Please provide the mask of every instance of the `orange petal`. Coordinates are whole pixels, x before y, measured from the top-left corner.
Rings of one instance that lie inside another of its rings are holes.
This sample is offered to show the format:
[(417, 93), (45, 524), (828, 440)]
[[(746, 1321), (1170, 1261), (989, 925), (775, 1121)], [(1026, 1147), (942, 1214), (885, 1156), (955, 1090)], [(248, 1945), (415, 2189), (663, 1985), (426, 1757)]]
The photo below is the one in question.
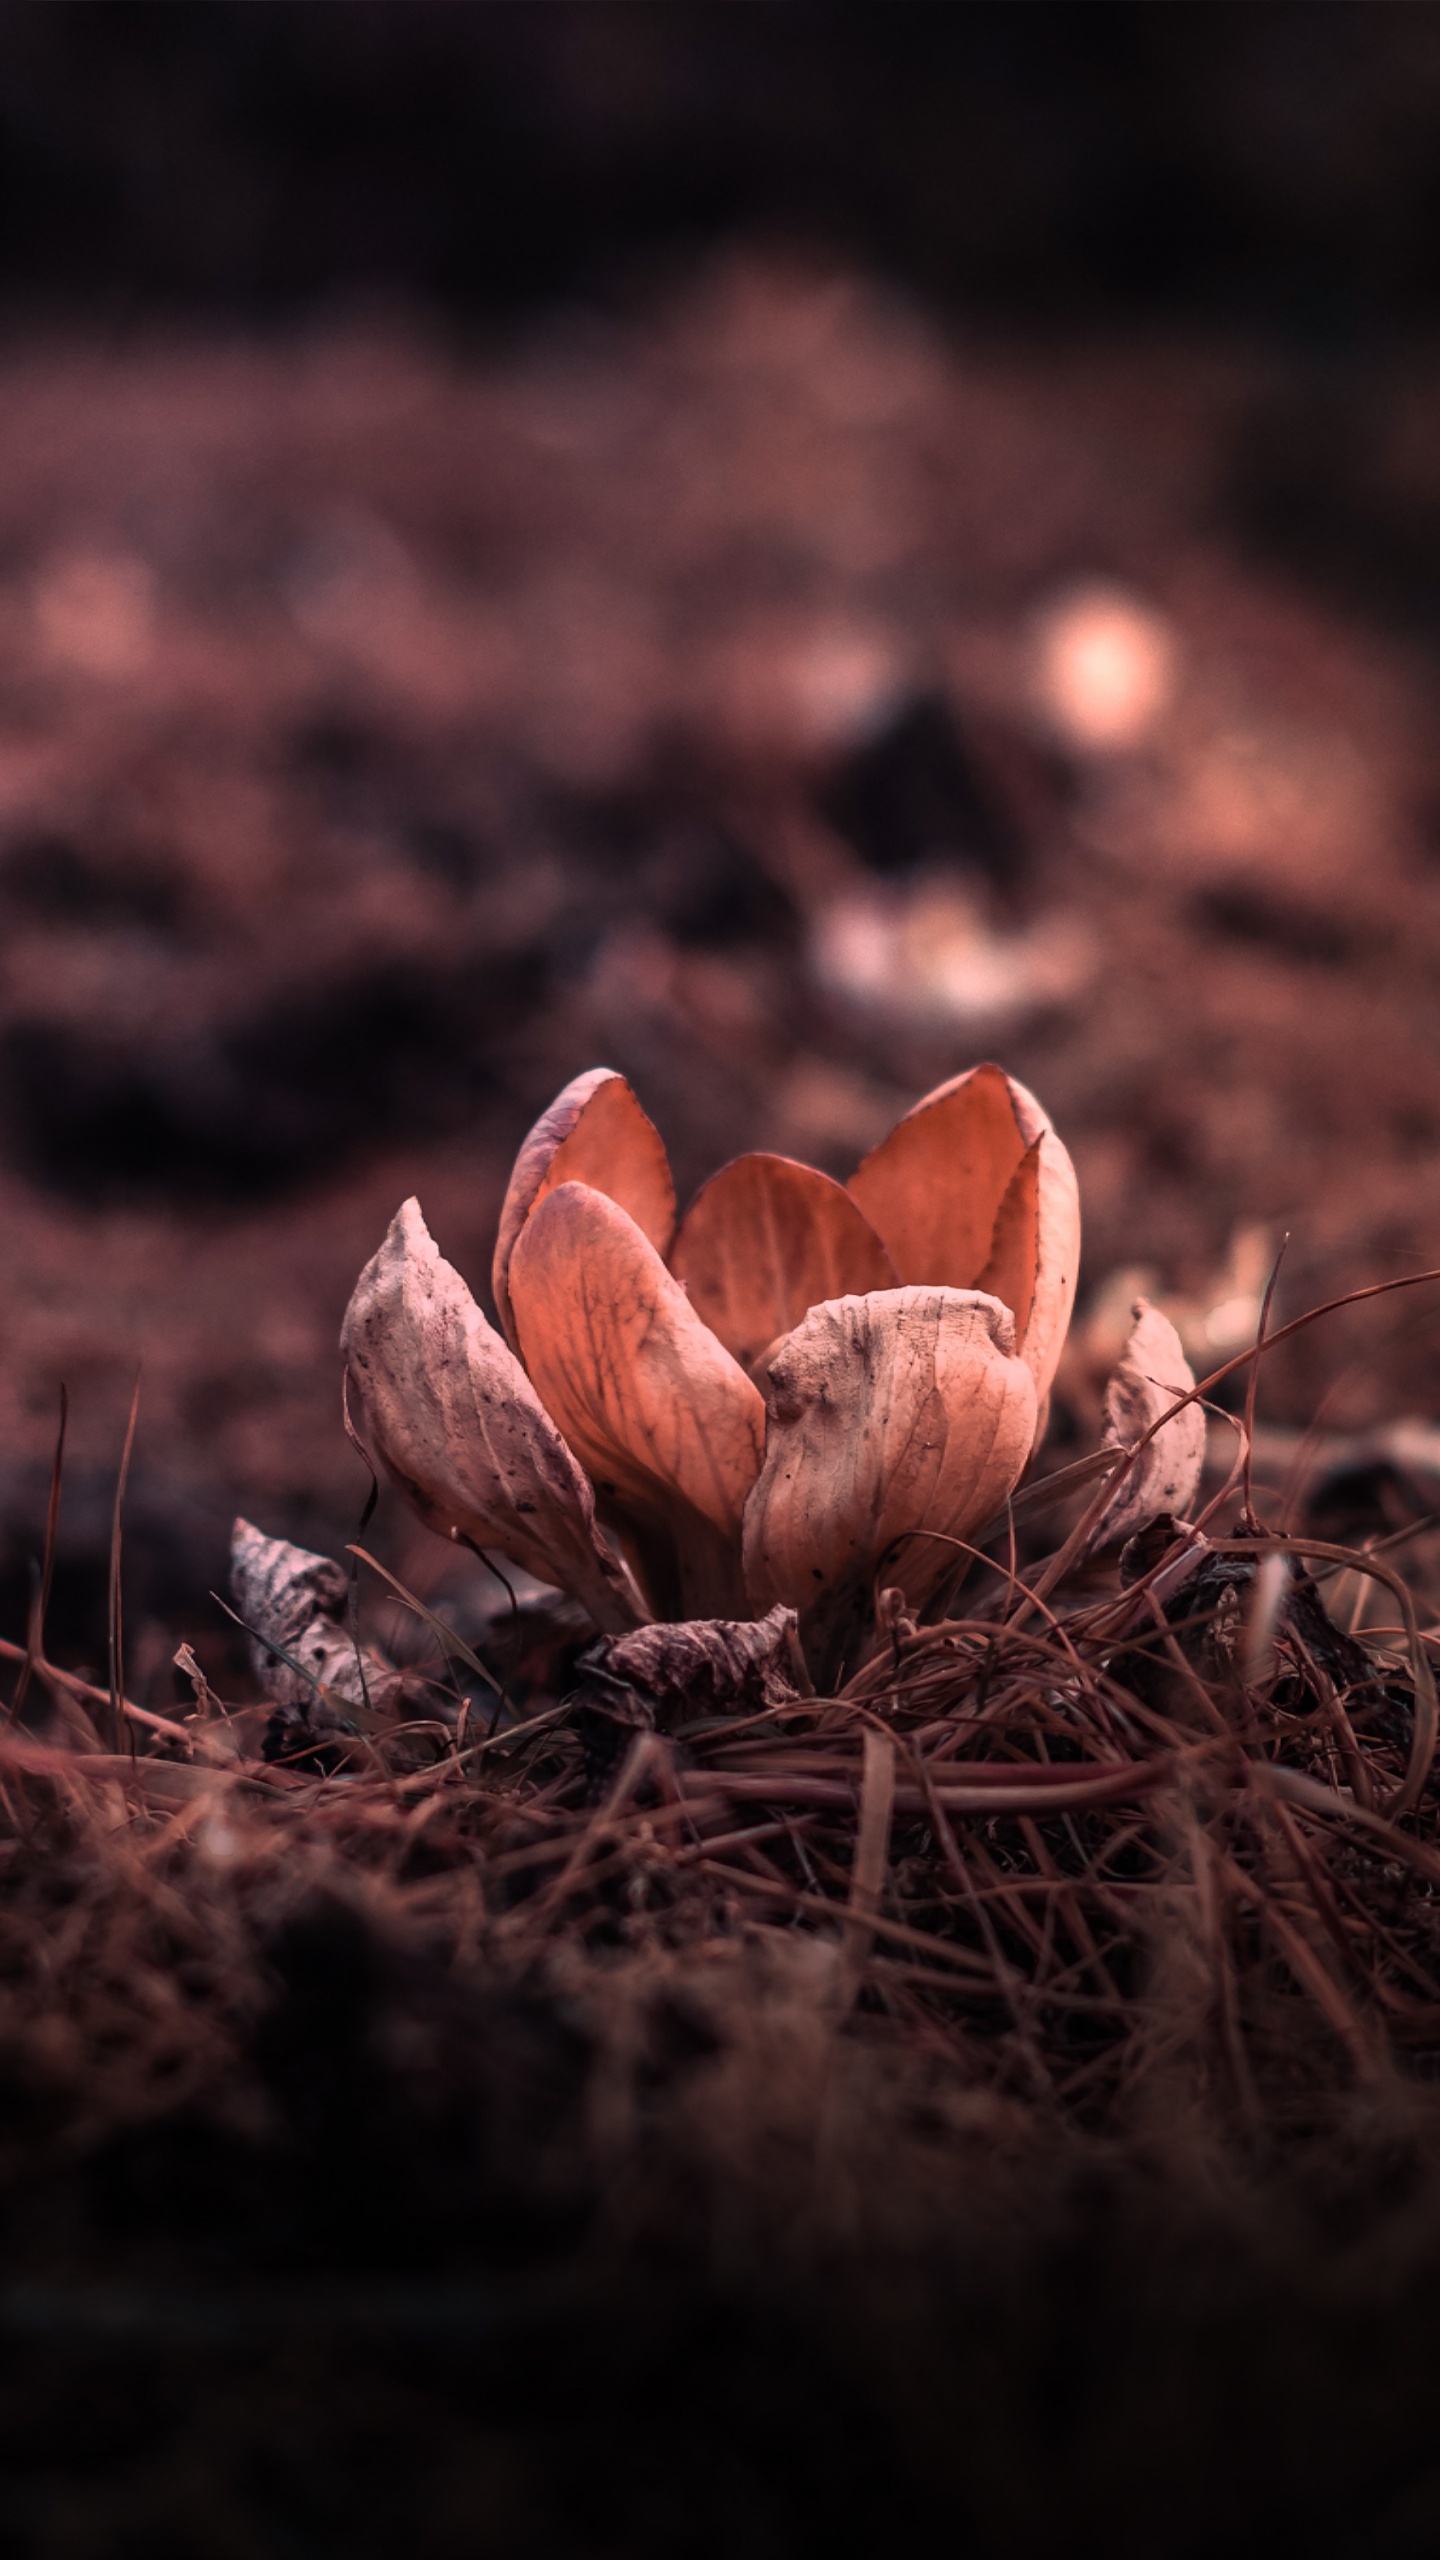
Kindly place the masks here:
[(431, 1529), (491, 1548), (581, 1601), (603, 1630), (631, 1628), (645, 1615), (624, 1573), (596, 1536), (593, 1491), (514, 1355), (481, 1314), (457, 1272), (441, 1258), (413, 1199), (398, 1212), (384, 1242), (357, 1282), (341, 1331), (351, 1414), (362, 1441)]
[(1080, 1233), (1078, 1190), (1071, 1158), (1052, 1129), (1044, 1128), (1015, 1170), (997, 1215), (990, 1256), (976, 1284), (1011, 1307), (1016, 1319), (1018, 1348), (1032, 1370), (1043, 1407), (1055, 1374), (1071, 1316), (1078, 1276)]
[(702, 1187), (683, 1219), (670, 1262), (698, 1314), (740, 1363), (750, 1368), (767, 1347), (798, 1324), (810, 1307), (832, 1298), (894, 1288), (898, 1276), (884, 1247), (846, 1190), (821, 1172), (783, 1157), (758, 1152), (735, 1159)]
[(889, 1249), (902, 1281), (984, 1290), (1001, 1298), (1016, 1316), (1018, 1346), (1032, 1370), (1043, 1403), (1058, 1362), (1074, 1301), (1080, 1242), (1078, 1191), (1071, 1159), (1039, 1103), (1020, 1082), (988, 1063), (952, 1080), (921, 1100), (859, 1167), (848, 1187)]
[(736, 1614), (742, 1508), (761, 1464), (765, 1410), (757, 1390), (700, 1318), (654, 1248), (623, 1209), (588, 1185), (569, 1181), (539, 1201), (516, 1243), (509, 1276), (522, 1357), (544, 1403), (607, 1502), (653, 1538), (670, 1534), (678, 1557), (682, 1600), (696, 1614)]
[(1022, 1128), (1010, 1081), (998, 1067), (986, 1063), (953, 1080), (919, 1102), (860, 1164), (847, 1188), (888, 1249), (903, 1284), (972, 1288), (988, 1259), (996, 1216), (1006, 1188), (1036, 1133)]
[(1040, 1250), (1039, 1201), (1041, 1140), (1037, 1140), (1020, 1160), (1002, 1198), (993, 1229), (989, 1258), (975, 1285), (1008, 1306), (1015, 1318), (1017, 1339), (1023, 1344), (1036, 1292)]
[(1015, 1354), (1013, 1319), (997, 1300), (970, 1291), (912, 1287), (817, 1306), (768, 1360), (766, 1462), (746, 1508), (744, 1546), (747, 1591), (757, 1612), (780, 1601), (797, 1608), (816, 1679), (830, 1683), (859, 1658), (871, 1625), (876, 1573), (919, 1607), (960, 1561), (954, 1546), (1002, 1504), (1027, 1462), (1036, 1418), (1036, 1388), (1028, 1366)]
[(595, 1068), (574, 1077), (536, 1123), (519, 1151), (501, 1210), (492, 1273), (493, 1292), (504, 1329), (513, 1346), (516, 1340), (509, 1288), (509, 1266), (517, 1238), (536, 1202), (567, 1181), (582, 1181), (622, 1206), (662, 1256), (668, 1251), (675, 1226), (675, 1194), (664, 1144), (624, 1077), (607, 1068)]

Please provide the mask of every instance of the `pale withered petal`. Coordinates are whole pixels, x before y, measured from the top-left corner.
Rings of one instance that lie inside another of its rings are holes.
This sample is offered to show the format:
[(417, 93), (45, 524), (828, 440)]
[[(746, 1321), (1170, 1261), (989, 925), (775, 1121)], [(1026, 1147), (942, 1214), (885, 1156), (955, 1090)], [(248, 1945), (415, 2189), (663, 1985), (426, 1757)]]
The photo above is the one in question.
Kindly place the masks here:
[[(538, 1203), (521, 1234), (510, 1265), (512, 1299), (522, 1356), (542, 1399), (601, 1493), (606, 1515), (634, 1524), (652, 1577), (662, 1549), (678, 1559), (680, 1604), (689, 1614), (739, 1615), (739, 1535), (743, 1505), (760, 1467), (765, 1411), (756, 1388), (692, 1308), (680, 1284), (624, 1210), (586, 1184), (564, 1183)], [(670, 1593), (655, 1590), (663, 1614), (676, 1614)]]
[(597, 1539), (592, 1489), (512, 1352), (485, 1319), (456, 1271), (441, 1258), (413, 1199), (399, 1211), (382, 1246), (360, 1276), (341, 1331), (352, 1418), (370, 1454), (410, 1500), (426, 1526), (495, 1550), (580, 1601), (603, 1630), (632, 1627), (646, 1615), (623, 1569)]
[(260, 1686), (275, 1702), (308, 1710), (317, 1702), (317, 1685), (343, 1704), (388, 1712), (404, 1689), (404, 1675), (367, 1648), (358, 1649), (346, 1621), (349, 1580), (346, 1570), (331, 1559), (268, 1536), (242, 1517), (233, 1523), (230, 1558), (230, 1589), (248, 1634), (251, 1665)]
[(1013, 1318), (998, 1300), (972, 1291), (909, 1287), (816, 1306), (766, 1363), (767, 1438), (764, 1468), (746, 1507), (744, 1541), (747, 1590), (757, 1611), (782, 1601), (796, 1607), (816, 1680), (831, 1681), (857, 1660), (871, 1622), (876, 1569), (911, 1607), (920, 1607), (960, 1560), (949, 1539), (963, 1539), (1002, 1504), (1026, 1465), (1036, 1418), (1036, 1390), (1029, 1367), (1015, 1354)]
[(1064, 1345), (1078, 1277), (1080, 1229), (1078, 1191), (1072, 1161), (1035, 1096), (996, 1066), (987, 1063), (947, 1082), (920, 1101), (859, 1166), (848, 1187), (890, 1252), (902, 1282), (980, 1289), (1000, 1297), (1016, 1316), (1018, 1348), (1033, 1372), (1042, 1407)]
[(588, 1070), (572, 1080), (538, 1120), (520, 1148), (501, 1209), (492, 1272), (492, 1287), (501, 1323), (513, 1347), (517, 1343), (509, 1290), (509, 1267), (516, 1240), (537, 1201), (567, 1181), (582, 1181), (622, 1206), (662, 1256), (668, 1252), (675, 1227), (675, 1193), (664, 1144), (623, 1075), (604, 1067)]
[[(1186, 1519), (1194, 1507), (1204, 1462), (1207, 1431), (1203, 1409), (1197, 1400), (1162, 1422), (1118, 1485), (1113, 1499), (1091, 1535), (1092, 1547), (1119, 1545), (1164, 1512)], [(1174, 1325), (1161, 1311), (1142, 1298), (1135, 1301), (1133, 1327), (1124, 1352), (1107, 1386), (1102, 1446), (1130, 1451), (1170, 1407), (1196, 1383)]]
[(821, 1172), (781, 1156), (755, 1152), (732, 1161), (702, 1187), (682, 1221), (671, 1257), (671, 1268), (686, 1287), (692, 1306), (738, 1361), (749, 1369), (776, 1338), (796, 1326), (810, 1307), (829, 1299), (896, 1287), (898, 1278), (888, 1253), (846, 1190)]

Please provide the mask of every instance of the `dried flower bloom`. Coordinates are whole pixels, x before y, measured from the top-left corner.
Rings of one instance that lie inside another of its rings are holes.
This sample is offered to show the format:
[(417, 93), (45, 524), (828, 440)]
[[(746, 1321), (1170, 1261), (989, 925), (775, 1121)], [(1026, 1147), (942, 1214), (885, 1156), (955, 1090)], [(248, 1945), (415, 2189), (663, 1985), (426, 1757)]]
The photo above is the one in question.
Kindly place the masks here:
[(570, 1591), (611, 1631), (650, 1617), (747, 1619), (777, 1607), (797, 1610), (813, 1664), (829, 1678), (864, 1649), (878, 1573), (918, 1609), (954, 1567), (960, 1544), (1005, 1500), (1031, 1456), (1073, 1303), (1080, 1235), (1071, 1160), (1034, 1097), (995, 1066), (980, 1066), (925, 1097), (842, 1186), (805, 1165), (764, 1153), (739, 1158), (704, 1185), (679, 1226), (664, 1146), (623, 1077), (601, 1068), (576, 1078), (537, 1123), (518, 1155), (500, 1218), (492, 1281), (508, 1349), (406, 1204), (357, 1287), (342, 1336), (353, 1415), (368, 1448), (431, 1526), (499, 1551)]

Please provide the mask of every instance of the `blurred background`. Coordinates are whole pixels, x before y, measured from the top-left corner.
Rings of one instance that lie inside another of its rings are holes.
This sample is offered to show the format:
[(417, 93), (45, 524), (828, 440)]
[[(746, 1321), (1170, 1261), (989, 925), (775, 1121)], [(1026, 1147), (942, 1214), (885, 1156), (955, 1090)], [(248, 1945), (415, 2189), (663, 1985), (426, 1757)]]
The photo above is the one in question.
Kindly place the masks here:
[[(102, 1642), (110, 1499), (136, 1365), (144, 1374), (126, 1553), (137, 1690), (208, 1610), (232, 1511), (331, 1549), (353, 1533), (366, 1482), (339, 1429), (336, 1330), (352, 1280), (409, 1192), (479, 1294), (510, 1155), (560, 1082), (601, 1059), (628, 1072), (671, 1145), (682, 1192), (741, 1146), (782, 1148), (843, 1174), (926, 1084), (991, 1054), (1036, 1086), (1078, 1157), (1088, 1229), (1081, 1320), (1056, 1406), (1057, 1453), (1087, 1433), (1137, 1285), (1164, 1297), (1203, 1368), (1248, 1339), (1277, 1239), (1289, 1231), (1281, 1311), (1440, 1259), (1440, 11), (1421, 5), (978, 6), (655, 0), (35, 5), (0, 9), (0, 1607), (19, 1632), (63, 1381), (72, 1401), (58, 1640)], [(1318, 1328), (1266, 1373), (1271, 1422), (1350, 1429), (1437, 1407), (1440, 1309), (1416, 1292)]]

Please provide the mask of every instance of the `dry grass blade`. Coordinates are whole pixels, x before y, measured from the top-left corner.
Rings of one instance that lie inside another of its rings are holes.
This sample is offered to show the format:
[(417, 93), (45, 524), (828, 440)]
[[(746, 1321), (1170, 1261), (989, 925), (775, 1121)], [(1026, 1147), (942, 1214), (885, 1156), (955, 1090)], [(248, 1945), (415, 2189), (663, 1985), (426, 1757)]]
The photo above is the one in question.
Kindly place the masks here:
[(127, 1728), (122, 1709), (124, 1693), (124, 1665), (122, 1568), (123, 1508), (138, 1415), (141, 1383), (137, 1372), (114, 1497), (110, 1543), (108, 1612), (111, 1733), (117, 1749)]
[(869, 1956), (884, 1883), (895, 1797), (895, 1746), (892, 1736), (872, 1728), (865, 1732), (858, 1823), (843, 1949), (844, 1976), (853, 1997)]
[(456, 1656), (482, 1680), (503, 1701), (505, 1697), (503, 1686), (472, 1648), (368, 1551), (357, 1544), (350, 1544), (345, 1551), (366, 1565), (389, 1587), (409, 1610), (433, 1630), (447, 1657)]
[[(1393, 1816), (1412, 1811), (1432, 1773), (1440, 1725), (1440, 1709), (1433, 1670), (1420, 1633), (1413, 1597), (1401, 1577), (1374, 1554), (1348, 1550), (1319, 1541), (1291, 1539), (1285, 1545), (1286, 1553), (1346, 1565), (1381, 1582), (1396, 1598), (1402, 1610), (1409, 1647), (1414, 1699), (1413, 1736), (1404, 1780), (1386, 1808)], [(1216, 1554), (1254, 1555), (1252, 1542), (1218, 1542), (1213, 1542)]]
[(59, 1417), (47, 1507), (44, 1548), (38, 1583), (32, 1593), (25, 1654), (10, 1706), (11, 1719), (19, 1721), (36, 1665), (44, 1657), (46, 1620), (52, 1584), (59, 1523), (68, 1415), (68, 1393), (63, 1381), (59, 1390)]

